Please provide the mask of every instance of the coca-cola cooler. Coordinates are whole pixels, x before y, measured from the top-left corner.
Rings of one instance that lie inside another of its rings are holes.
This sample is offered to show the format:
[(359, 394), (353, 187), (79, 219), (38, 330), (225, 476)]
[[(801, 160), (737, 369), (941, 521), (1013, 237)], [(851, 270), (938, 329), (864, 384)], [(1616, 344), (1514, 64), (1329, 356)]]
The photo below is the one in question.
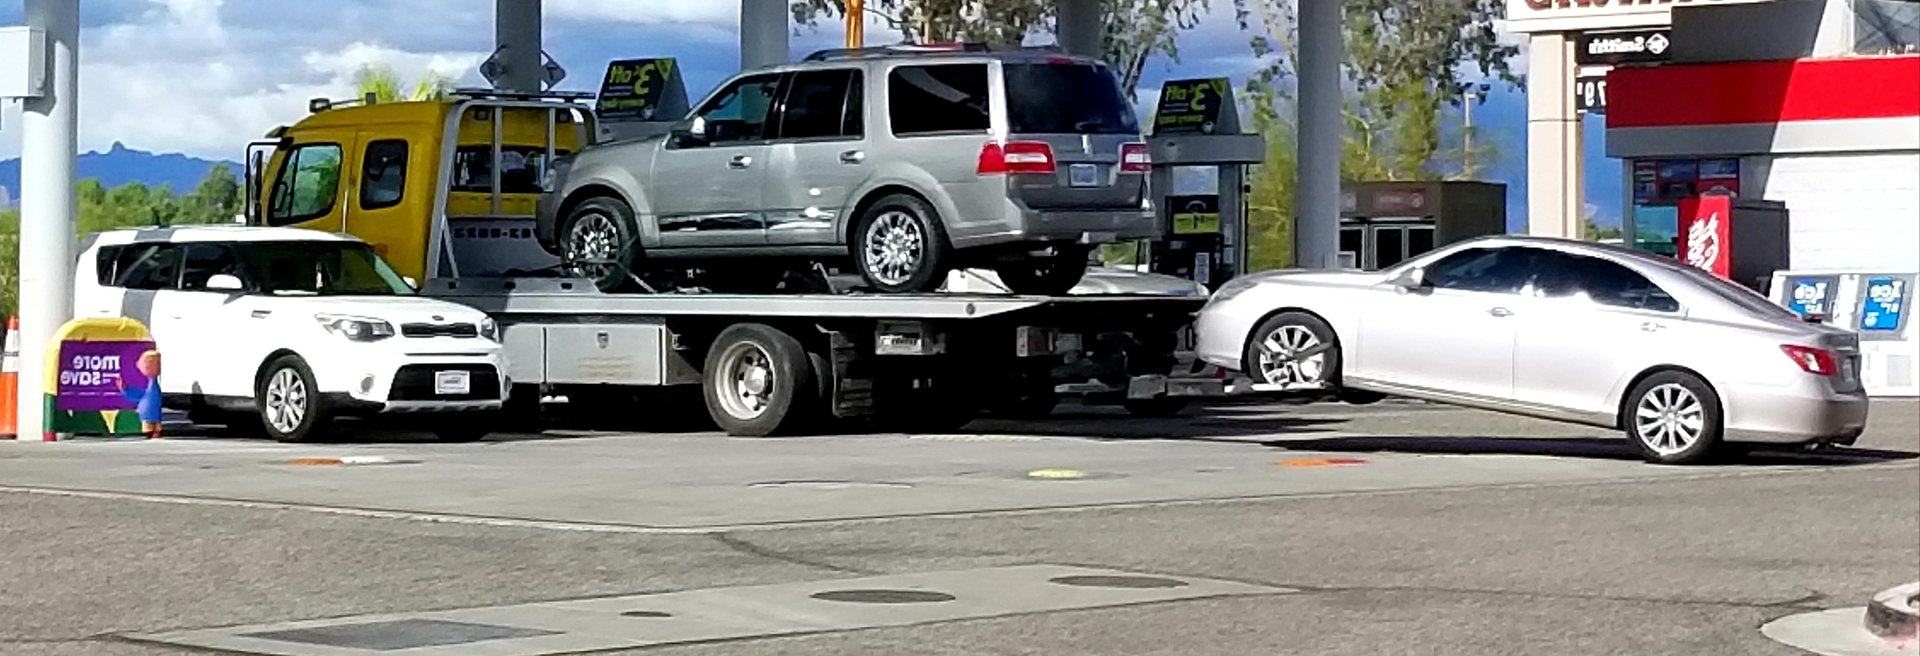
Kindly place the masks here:
[(1775, 272), (1790, 269), (1789, 212), (1782, 202), (1740, 198), (1726, 194), (1709, 194), (1680, 199), (1678, 229), (1676, 239), (1677, 256), (1686, 263), (1765, 294)]

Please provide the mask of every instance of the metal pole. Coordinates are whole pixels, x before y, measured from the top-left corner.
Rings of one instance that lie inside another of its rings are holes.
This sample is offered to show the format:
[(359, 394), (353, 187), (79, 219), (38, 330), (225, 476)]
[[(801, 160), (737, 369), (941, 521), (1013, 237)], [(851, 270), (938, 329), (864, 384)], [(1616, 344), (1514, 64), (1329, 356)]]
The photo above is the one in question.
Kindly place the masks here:
[(542, 49), (542, 0), (496, 0), (496, 45), (503, 75), (496, 81), (496, 90), (532, 93), (541, 91), (545, 76)]
[(846, 16), (846, 47), (850, 49), (858, 49), (864, 47), (864, 0), (846, 0), (845, 10)]
[(1100, 0), (1056, 0), (1056, 23), (1057, 41), (1061, 48), (1070, 54), (1089, 57), (1100, 57), (1104, 50), (1104, 27)]
[(76, 203), (75, 172), (77, 153), (77, 64), (79, 29), (77, 0), (25, 0), (26, 25), (44, 31), (49, 51), (46, 59), (51, 68), (47, 96), (23, 101), (21, 207), (19, 254), (19, 313), (21, 321), (18, 435), (23, 440), (49, 435), (45, 412), (45, 377), (41, 374), (48, 355), (48, 343), (60, 326), (72, 317)]
[(1474, 130), (1473, 113), (1477, 98), (1477, 93), (1468, 90), (1464, 107), (1463, 149), (1463, 174), (1466, 179), (1471, 180), (1475, 178), (1476, 172), (1474, 167), (1475, 159), (1473, 148), (1473, 140)]
[(741, 0), (740, 34), (741, 64), (742, 69), (758, 68), (786, 63), (790, 60), (789, 7), (785, 0)]
[(1307, 268), (1332, 268), (1337, 266), (1339, 243), (1341, 116), (1342, 96), (1340, 64), (1344, 50), (1341, 0), (1307, 0), (1296, 4), (1299, 24), (1298, 189), (1294, 236), (1296, 266)]

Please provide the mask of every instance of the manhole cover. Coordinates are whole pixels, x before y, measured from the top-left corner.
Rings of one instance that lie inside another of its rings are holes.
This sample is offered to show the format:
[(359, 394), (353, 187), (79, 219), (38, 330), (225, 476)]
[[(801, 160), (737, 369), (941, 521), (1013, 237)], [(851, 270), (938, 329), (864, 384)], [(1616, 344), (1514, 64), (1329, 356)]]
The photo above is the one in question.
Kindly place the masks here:
[(387, 651), (467, 644), (492, 640), (557, 635), (557, 632), (504, 626), (424, 619), (401, 620), (339, 625), (245, 634), (246, 637), (347, 649)]
[(658, 611), (642, 610), (636, 610), (619, 613), (622, 617), (645, 618), (668, 618), (673, 617), (671, 613)]
[(875, 590), (840, 590), (821, 592), (810, 596), (815, 599), (838, 602), (870, 604), (901, 604), (934, 603), (953, 601), (956, 597), (943, 593), (926, 591), (873, 589)]
[(763, 488), (788, 488), (829, 490), (852, 489), (898, 489), (911, 488), (910, 484), (885, 482), (839, 481), (775, 481), (750, 484), (750, 487)]
[(1068, 586), (1128, 589), (1159, 589), (1178, 588), (1188, 586), (1186, 582), (1174, 579), (1157, 577), (1136, 576), (1089, 575), (1087, 576), (1067, 576), (1050, 579), (1051, 583)]

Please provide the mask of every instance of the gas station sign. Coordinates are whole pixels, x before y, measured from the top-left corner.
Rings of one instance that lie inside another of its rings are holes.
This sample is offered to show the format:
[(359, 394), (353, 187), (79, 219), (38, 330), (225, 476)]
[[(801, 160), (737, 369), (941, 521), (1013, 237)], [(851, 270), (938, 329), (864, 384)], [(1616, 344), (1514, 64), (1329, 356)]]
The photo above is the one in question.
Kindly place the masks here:
[(669, 89), (681, 88), (676, 83), (680, 75), (674, 58), (656, 58), (614, 61), (610, 63), (598, 96), (595, 112), (601, 120), (674, 120), (680, 117), (670, 115), (671, 109), (662, 109), (669, 103)]
[(1671, 31), (1668, 27), (1614, 32), (1592, 32), (1580, 34), (1576, 42), (1575, 61), (1583, 65), (1633, 63), (1656, 63), (1668, 61), (1671, 57)]
[(1225, 78), (1172, 81), (1163, 85), (1155, 117), (1153, 131), (1156, 136), (1182, 134), (1210, 134), (1237, 131), (1237, 125), (1222, 125), (1223, 109), (1232, 109), (1233, 99), (1230, 82)]
[(1863, 280), (1862, 305), (1859, 315), (1859, 331), (1863, 333), (1896, 333), (1903, 328), (1904, 310), (1911, 292), (1908, 280), (1893, 276), (1874, 276)]

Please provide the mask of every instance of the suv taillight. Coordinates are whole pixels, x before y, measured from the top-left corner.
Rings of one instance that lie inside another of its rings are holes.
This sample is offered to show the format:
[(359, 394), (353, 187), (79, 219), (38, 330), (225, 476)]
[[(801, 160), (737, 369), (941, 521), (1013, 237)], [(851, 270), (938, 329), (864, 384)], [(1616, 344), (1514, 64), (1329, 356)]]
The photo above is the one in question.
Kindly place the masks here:
[(1130, 143), (1121, 146), (1120, 171), (1124, 174), (1147, 174), (1151, 168), (1151, 156), (1147, 145), (1140, 143)]
[(983, 147), (979, 157), (978, 175), (1023, 174), (1055, 174), (1056, 168), (1053, 151), (1049, 145), (1043, 142), (1011, 142), (1004, 145), (991, 141)]
[(1808, 373), (1821, 376), (1834, 376), (1838, 374), (1838, 367), (1836, 358), (1833, 352), (1824, 349), (1795, 345), (1782, 345), (1781, 349), (1803, 370)]

